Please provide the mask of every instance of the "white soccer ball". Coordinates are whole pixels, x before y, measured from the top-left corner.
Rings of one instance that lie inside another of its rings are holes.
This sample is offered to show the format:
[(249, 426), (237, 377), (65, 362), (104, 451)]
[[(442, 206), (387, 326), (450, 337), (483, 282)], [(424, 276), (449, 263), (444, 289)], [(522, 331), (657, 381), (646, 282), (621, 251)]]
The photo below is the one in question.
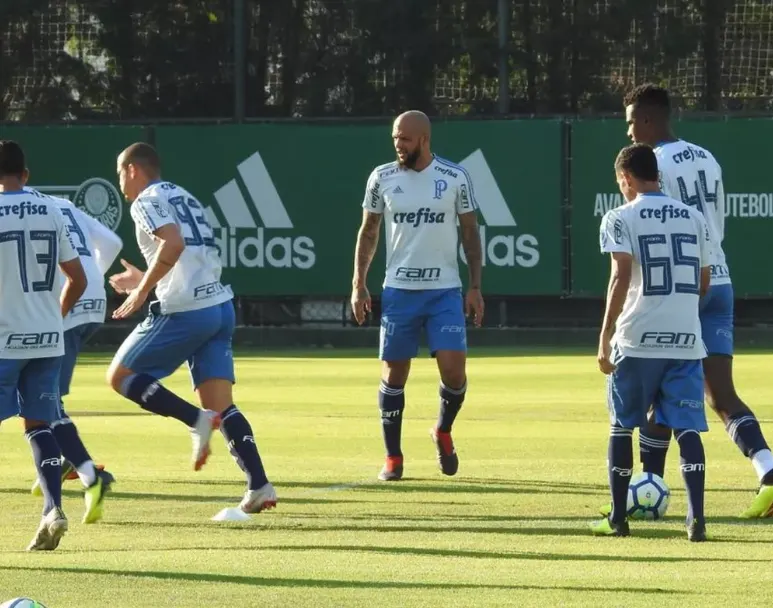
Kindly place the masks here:
[(46, 608), (43, 604), (32, 599), (28, 598), (15, 598), (0, 604), (0, 608)]
[(629, 517), (638, 519), (655, 520), (662, 518), (666, 513), (670, 499), (670, 490), (663, 479), (659, 476), (651, 473), (641, 473), (632, 477), (629, 486), (627, 508)]

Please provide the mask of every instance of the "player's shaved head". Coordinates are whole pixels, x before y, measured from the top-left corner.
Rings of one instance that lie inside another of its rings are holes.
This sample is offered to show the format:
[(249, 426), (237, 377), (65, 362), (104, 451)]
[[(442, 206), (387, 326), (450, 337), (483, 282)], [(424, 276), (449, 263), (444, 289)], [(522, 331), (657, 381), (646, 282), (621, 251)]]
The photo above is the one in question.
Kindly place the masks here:
[(421, 170), (431, 162), (432, 156), (430, 150), (431, 124), (427, 114), (417, 110), (413, 110), (402, 113), (395, 119), (392, 131), (392, 137), (397, 155), (398, 164), (404, 168)]
[(431, 133), (431, 124), (427, 114), (417, 110), (412, 110), (403, 113), (396, 118), (395, 123), (395, 127), (408, 131), (417, 135), (425, 135), (429, 137)]
[(119, 165), (124, 166), (132, 164), (141, 168), (151, 175), (159, 175), (161, 167), (160, 158), (154, 147), (149, 144), (142, 142), (137, 142), (127, 147), (119, 156)]
[(21, 147), (17, 142), (10, 140), (0, 140), (0, 179), (11, 178), (18, 179), (22, 179), (26, 170), (26, 162), (24, 153)]
[(627, 173), (639, 180), (646, 182), (658, 182), (659, 176), (657, 158), (652, 148), (644, 144), (633, 144), (622, 149), (617, 156), (615, 163), (615, 171), (620, 172)]

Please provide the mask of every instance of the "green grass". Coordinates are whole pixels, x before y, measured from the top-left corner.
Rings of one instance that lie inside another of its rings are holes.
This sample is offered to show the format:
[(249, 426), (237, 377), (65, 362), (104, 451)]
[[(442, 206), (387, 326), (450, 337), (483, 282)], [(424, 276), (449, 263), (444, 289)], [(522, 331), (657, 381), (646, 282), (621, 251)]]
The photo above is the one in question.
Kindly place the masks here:
[[(603, 381), (592, 354), (579, 352), (509, 356), (498, 350), (469, 360), (470, 392), (454, 432), (461, 461), (459, 476), (444, 478), (436, 468), (434, 448), (426, 434), (437, 414), (437, 377), (432, 360), (416, 360), (408, 389), (404, 436), (407, 478), (400, 484), (381, 485), (374, 481), (383, 459), (376, 399), (379, 365), (370, 352), (318, 353), (283, 353), (263, 357), (243, 355), (238, 359), (236, 399), (251, 421), (269, 473), (281, 499), (276, 510), (243, 523), (215, 523), (209, 519), (223, 507), (236, 505), (243, 491), (242, 476), (218, 436), (211, 461), (200, 474), (189, 469), (189, 434), (177, 421), (150, 416), (108, 391), (102, 379), (108, 358), (91, 355), (78, 370), (68, 408), (93, 454), (113, 471), (119, 481), (106, 506), (106, 520), (90, 527), (79, 523), (84, 509), (77, 483), (68, 481), (64, 506), (72, 525), (57, 552), (31, 555), (23, 552), (39, 521), (39, 501), (27, 494), (35, 471), (17, 420), (0, 426), (0, 600), (26, 594), (56, 608), (112, 605), (117, 607), (288, 606), (721, 606), (745, 606), (771, 597), (773, 527), (766, 522), (742, 522), (735, 517), (752, 499), (756, 481), (749, 462), (741, 458), (712, 413), (705, 441), (708, 460), (707, 503), (711, 544), (688, 544), (682, 525), (686, 507), (674, 448), (669, 455), (667, 478), (675, 493), (665, 522), (632, 524), (633, 538), (591, 538), (586, 525), (607, 498), (606, 475), (607, 420)], [(773, 402), (773, 354), (745, 354), (736, 359), (737, 384), (772, 436)], [(185, 396), (191, 395), (186, 374), (179, 371), (167, 384)]]

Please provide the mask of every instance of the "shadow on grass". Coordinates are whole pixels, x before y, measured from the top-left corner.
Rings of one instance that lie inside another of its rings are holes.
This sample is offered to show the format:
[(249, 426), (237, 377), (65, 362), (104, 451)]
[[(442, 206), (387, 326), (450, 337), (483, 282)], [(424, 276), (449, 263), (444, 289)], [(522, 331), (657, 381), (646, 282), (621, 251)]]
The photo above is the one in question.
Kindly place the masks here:
[(95, 568), (56, 567), (0, 566), (0, 571), (13, 572), (40, 572), (41, 575), (55, 573), (78, 574), (146, 578), (164, 580), (234, 584), (262, 587), (297, 588), (301, 587), (339, 589), (386, 589), (439, 590), (454, 589), (515, 591), (519, 590), (589, 592), (666, 595), (674, 594), (691, 595), (692, 591), (672, 589), (632, 587), (604, 587), (580, 586), (484, 584), (444, 582), (436, 583), (420, 582), (374, 580), (363, 581), (351, 580), (290, 578), (247, 576), (189, 572), (118, 570)]

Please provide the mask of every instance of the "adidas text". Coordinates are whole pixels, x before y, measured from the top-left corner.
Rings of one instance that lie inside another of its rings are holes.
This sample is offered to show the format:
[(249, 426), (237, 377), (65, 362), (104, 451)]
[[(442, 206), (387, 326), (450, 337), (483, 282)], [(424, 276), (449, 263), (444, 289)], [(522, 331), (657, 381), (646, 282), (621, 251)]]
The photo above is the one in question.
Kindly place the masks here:
[(253, 230), (215, 229), (215, 242), (220, 251), (221, 259), (224, 267), (233, 267), (242, 266), (248, 268), (263, 267), (309, 269), (313, 267), (316, 261), (316, 257), (313, 240), (306, 236), (291, 237), (287, 236), (269, 236), (264, 228), (260, 227)]
[[(531, 269), (539, 263), (540, 255), (536, 236), (528, 234), (523, 234), (516, 236), (512, 234), (497, 234), (487, 240), (487, 226), (479, 226), (480, 238), (483, 248), (483, 266), (490, 264), (501, 267), (512, 267), (519, 266)], [(459, 256), (466, 265), (462, 244), (459, 248)]]

